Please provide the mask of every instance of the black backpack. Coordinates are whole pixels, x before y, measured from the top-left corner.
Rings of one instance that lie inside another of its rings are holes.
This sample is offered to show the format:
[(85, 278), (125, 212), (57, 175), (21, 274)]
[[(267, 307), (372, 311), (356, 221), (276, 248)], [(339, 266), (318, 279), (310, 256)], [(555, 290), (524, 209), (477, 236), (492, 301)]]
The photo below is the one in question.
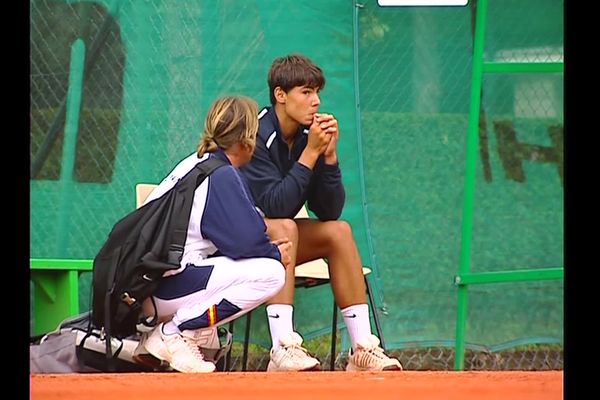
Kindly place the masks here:
[(195, 190), (205, 178), (217, 168), (227, 164), (215, 157), (211, 157), (198, 164), (170, 190), (162, 196), (133, 211), (115, 224), (105, 243), (95, 258), (93, 264), (92, 291), (92, 321), (96, 328), (103, 330), (107, 337), (106, 344), (106, 358), (113, 356), (110, 347), (111, 337), (123, 338), (136, 333), (136, 326), (141, 320), (142, 303), (158, 286), (165, 271), (179, 268), (186, 236)]

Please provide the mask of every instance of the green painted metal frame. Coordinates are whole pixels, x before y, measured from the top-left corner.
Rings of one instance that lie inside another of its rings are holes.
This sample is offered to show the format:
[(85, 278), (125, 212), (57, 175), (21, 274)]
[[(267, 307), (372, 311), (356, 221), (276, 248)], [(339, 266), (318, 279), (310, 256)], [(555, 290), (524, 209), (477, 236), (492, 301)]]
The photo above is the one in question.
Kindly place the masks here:
[(524, 281), (533, 281), (564, 278), (564, 267), (474, 273), (470, 272), (470, 261), (477, 159), (478, 149), (478, 130), (480, 114), (482, 81), (484, 72), (489, 73), (555, 73), (564, 71), (564, 66), (562, 62), (539, 62), (531, 63), (527, 62), (509, 63), (487, 62), (483, 60), (488, 0), (477, 0), (474, 46), (473, 51), (472, 79), (470, 97), (464, 191), (463, 213), (459, 267), (459, 271), (453, 282), (457, 285), (457, 313), (455, 347), (455, 370), (463, 370), (464, 366), (465, 342), (465, 337), (468, 302), (468, 285)]
[(79, 314), (79, 277), (82, 272), (92, 272), (93, 260), (61, 259), (43, 259), (31, 258), (30, 263), (30, 277), (33, 282), (34, 299), (33, 304), (34, 321), (33, 334), (38, 335), (55, 329), (62, 320), (71, 316)]
[(561, 266), (554, 268), (533, 269), (519, 270), (471, 273), (465, 273), (455, 277), (454, 283), (458, 285), (481, 284), (498, 283), (520, 281), (536, 281), (541, 280), (564, 279), (564, 270)]
[(73, 270), (85, 272), (86, 271), (92, 271), (93, 260), (89, 259), (52, 259), (30, 258), (30, 266), (32, 270), (41, 271), (47, 270), (54, 271), (73, 271)]

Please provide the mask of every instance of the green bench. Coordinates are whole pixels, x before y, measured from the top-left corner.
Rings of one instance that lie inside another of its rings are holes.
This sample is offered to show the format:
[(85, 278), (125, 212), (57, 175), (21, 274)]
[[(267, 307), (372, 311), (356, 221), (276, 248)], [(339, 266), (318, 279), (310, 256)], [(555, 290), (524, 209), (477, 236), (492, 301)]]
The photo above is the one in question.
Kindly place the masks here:
[(55, 329), (62, 320), (80, 313), (79, 306), (79, 277), (82, 272), (92, 272), (93, 260), (59, 259), (32, 259), (30, 261), (30, 278), (33, 283), (33, 307), (34, 323), (33, 334), (38, 335)]

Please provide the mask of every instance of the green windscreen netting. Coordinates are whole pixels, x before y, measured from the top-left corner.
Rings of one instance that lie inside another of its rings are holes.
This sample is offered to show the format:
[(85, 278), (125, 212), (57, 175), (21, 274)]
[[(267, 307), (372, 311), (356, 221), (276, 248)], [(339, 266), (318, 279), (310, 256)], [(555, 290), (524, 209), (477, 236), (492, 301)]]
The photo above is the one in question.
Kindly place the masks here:
[[(238, 93), (254, 97), (260, 105), (268, 105), (267, 71), (274, 57), (294, 52), (304, 53), (324, 69), (328, 83), (322, 93), (322, 110), (336, 114), (340, 127), (339, 157), (348, 193), (343, 218), (351, 222), (364, 264), (374, 269), (371, 278), (387, 348), (399, 351), (407, 368), (452, 368), (451, 353), (456, 335), (457, 289), (453, 282), (459, 264), (476, 1), (462, 7), (380, 7), (375, 0), (306, 2), (291, 0), (138, 1), (134, 0), (77, 1), (30, 0), (31, 109), (30, 258), (93, 259), (115, 222), (135, 207), (134, 187), (137, 182), (158, 182), (179, 161), (195, 149), (208, 105), (219, 95)], [(486, 73), (483, 79), (470, 267), (473, 272), (516, 270), (563, 266), (563, 73)], [(522, 345), (544, 345), (547, 367), (562, 367), (562, 357), (547, 356), (563, 342), (563, 280), (470, 286), (466, 338), (468, 350), (497, 354)], [(563, 0), (490, 0), (483, 59), (498, 62), (563, 62)], [(321, 339), (331, 331), (332, 293), (327, 286), (298, 290), (294, 323), (307, 340), (317, 340), (317, 353), (327, 357), (328, 342)], [(86, 53), (83, 93), (73, 171), (62, 171), (66, 156), (63, 147), (71, 46), (78, 37), (84, 41)], [(271, 345), (262, 308), (252, 316), (252, 343), (267, 348)], [(484, 366), (532, 368), (538, 366), (533, 358), (490, 357)], [(90, 303), (90, 273), (80, 276), (80, 309), (87, 310)], [(340, 318), (342, 351), (348, 348), (344, 324)], [(236, 324), (236, 340), (242, 340), (244, 318)]]

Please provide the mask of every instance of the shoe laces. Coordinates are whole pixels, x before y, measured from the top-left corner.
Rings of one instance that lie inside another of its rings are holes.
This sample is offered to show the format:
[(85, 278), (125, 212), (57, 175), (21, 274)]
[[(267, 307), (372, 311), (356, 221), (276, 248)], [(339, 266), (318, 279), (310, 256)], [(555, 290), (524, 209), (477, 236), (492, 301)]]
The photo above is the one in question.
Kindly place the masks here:
[(308, 351), (308, 350), (301, 346), (303, 341), (301, 336), (296, 332), (292, 332), (290, 335), (280, 338), (280, 347), (283, 351), (284, 356), (283, 354), (282, 358), (286, 359), (303, 358), (307, 357), (312, 357)]
[(359, 348), (353, 354), (364, 354), (359, 358), (364, 359), (368, 354), (380, 360), (386, 360), (390, 358), (385, 354), (384, 349), (379, 346), (379, 339), (372, 335), (366, 343), (359, 343), (357, 347)]
[(282, 347), (285, 351), (286, 355), (291, 358), (296, 357), (302, 357), (306, 355), (310, 356), (307, 349), (297, 344), (291, 344), (286, 346), (282, 346)]
[(187, 348), (189, 349), (192, 356), (200, 360), (204, 361), (204, 357), (198, 345), (194, 339), (182, 335), (181, 337)]
[(377, 358), (384, 360), (388, 358), (389, 358), (381, 347), (377, 346), (369, 349), (365, 349), (367, 352)]
[(192, 342), (199, 347), (208, 347), (214, 339), (214, 337), (216, 334), (216, 328), (213, 329), (204, 329), (190, 330), (186, 330), (182, 332), (182, 336)]

